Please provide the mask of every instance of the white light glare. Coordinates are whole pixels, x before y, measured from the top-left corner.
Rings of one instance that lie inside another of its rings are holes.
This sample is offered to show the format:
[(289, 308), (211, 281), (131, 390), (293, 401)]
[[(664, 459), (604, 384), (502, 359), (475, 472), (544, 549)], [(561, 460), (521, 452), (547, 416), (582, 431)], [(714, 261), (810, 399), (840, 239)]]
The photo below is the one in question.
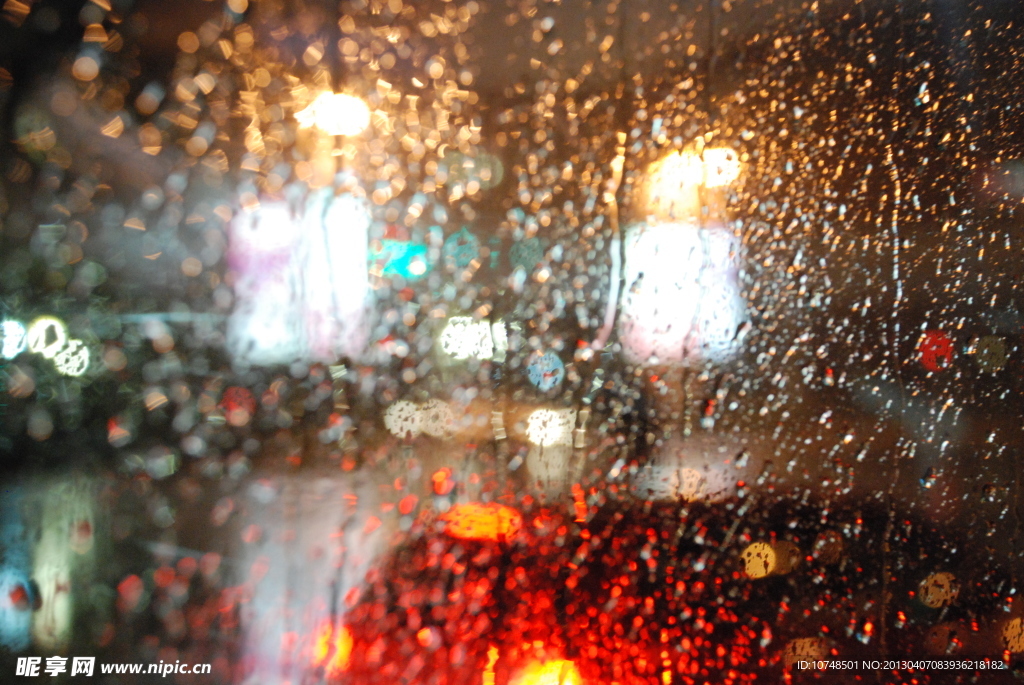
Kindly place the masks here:
[(330, 135), (353, 136), (362, 133), (370, 124), (370, 110), (366, 103), (354, 96), (340, 93), (323, 92), (305, 109), (296, 113), (295, 116), (301, 127), (308, 128), (315, 126)]

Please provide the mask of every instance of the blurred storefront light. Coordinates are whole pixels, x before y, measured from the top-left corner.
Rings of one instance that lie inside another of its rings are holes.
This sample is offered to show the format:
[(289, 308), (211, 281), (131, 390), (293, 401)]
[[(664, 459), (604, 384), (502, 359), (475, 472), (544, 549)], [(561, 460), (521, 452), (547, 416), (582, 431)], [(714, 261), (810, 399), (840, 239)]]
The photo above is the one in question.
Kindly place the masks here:
[(23, 511), (24, 492), (22, 488), (13, 486), (0, 493), (0, 543), (3, 549), (3, 562), (0, 566), (0, 647), (15, 651), (26, 649), (30, 644), (31, 627), (34, 608), (38, 608), (38, 594), (30, 578), (30, 542)]
[(27, 327), (19, 321), (12, 319), (5, 320), (2, 325), (2, 340), (0, 353), (4, 358), (12, 359), (25, 350), (51, 360), (59, 374), (71, 377), (81, 376), (89, 369), (91, 354), (89, 347), (81, 340), (68, 337), (67, 328), (63, 321), (53, 316), (43, 316), (37, 318)]
[(30, 634), (35, 598), (31, 583), (23, 571), (5, 565), (0, 568), (0, 646), (15, 651), (26, 649), (30, 643)]
[(456, 415), (450, 404), (440, 399), (432, 399), (419, 404), (406, 400), (396, 401), (385, 410), (383, 419), (385, 426), (391, 434), (400, 439), (412, 439), (422, 434), (437, 438), (448, 438), (456, 431)]
[(49, 650), (63, 650), (71, 639), (75, 616), (75, 590), (90, 579), (95, 559), (95, 548), (92, 540), (95, 528), (94, 502), (91, 482), (57, 481), (48, 486), (44, 495), (46, 501), (60, 501), (62, 506), (45, 509), (40, 524), (40, 536), (33, 549), (32, 564), (32, 577), (40, 591), (40, 610), (32, 615), (32, 636), (36, 646)]

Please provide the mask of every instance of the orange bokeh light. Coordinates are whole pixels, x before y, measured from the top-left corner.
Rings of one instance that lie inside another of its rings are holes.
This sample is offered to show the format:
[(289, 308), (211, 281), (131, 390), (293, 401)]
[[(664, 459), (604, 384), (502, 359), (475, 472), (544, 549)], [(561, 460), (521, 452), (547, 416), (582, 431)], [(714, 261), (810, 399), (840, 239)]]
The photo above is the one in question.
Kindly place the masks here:
[(446, 523), (445, 532), (449, 535), (460, 539), (501, 541), (510, 539), (522, 528), (522, 518), (518, 511), (510, 507), (493, 503), (486, 504), (470, 503), (454, 506), (440, 518)]

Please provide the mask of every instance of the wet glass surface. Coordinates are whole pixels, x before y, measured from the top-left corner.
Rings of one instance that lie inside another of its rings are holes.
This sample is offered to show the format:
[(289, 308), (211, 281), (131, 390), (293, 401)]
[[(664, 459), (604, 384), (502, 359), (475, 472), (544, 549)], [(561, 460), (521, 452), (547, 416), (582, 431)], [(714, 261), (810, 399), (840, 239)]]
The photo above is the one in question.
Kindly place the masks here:
[[(1011, 683), (1024, 675), (1024, 612), (1018, 598), (1022, 569), (1021, 204), (1024, 200), (1020, 2), (455, 0), (7, 2), (0, 9), (0, 380), (0, 669), (18, 682), (35, 656), (41, 672), (72, 681), (72, 657), (95, 657), (101, 682), (619, 684), (794, 682)], [(176, 665), (165, 675), (100, 670), (111, 664)]]

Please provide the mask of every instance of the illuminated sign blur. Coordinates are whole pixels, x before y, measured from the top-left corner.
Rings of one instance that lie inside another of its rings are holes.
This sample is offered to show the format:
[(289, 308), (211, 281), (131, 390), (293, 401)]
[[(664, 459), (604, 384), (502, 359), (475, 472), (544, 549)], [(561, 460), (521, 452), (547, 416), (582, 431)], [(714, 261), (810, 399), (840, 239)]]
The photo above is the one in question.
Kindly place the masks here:
[(0, 354), (7, 359), (13, 359), (26, 350), (52, 361), (57, 371), (63, 375), (74, 377), (83, 375), (89, 367), (91, 352), (82, 340), (69, 338), (65, 324), (58, 318), (50, 316), (42, 316), (35, 319), (26, 327), (22, 322), (12, 319), (5, 320), (0, 326)]

